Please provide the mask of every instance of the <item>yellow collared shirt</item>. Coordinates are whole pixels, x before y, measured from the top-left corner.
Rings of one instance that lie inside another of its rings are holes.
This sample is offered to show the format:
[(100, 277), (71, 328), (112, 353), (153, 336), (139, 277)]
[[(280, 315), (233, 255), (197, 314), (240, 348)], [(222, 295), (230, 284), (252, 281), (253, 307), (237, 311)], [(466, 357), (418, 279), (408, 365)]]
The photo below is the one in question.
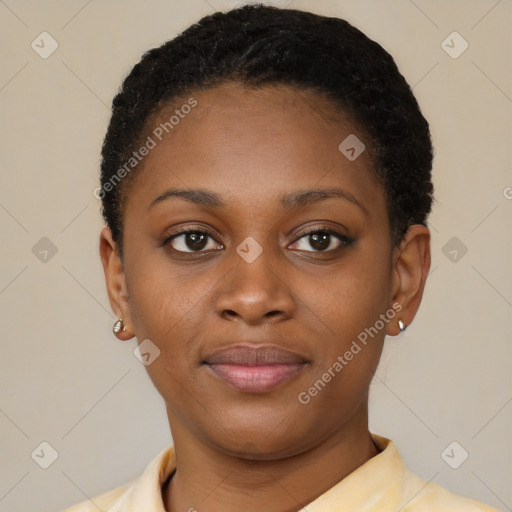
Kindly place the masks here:
[[(421, 479), (407, 469), (393, 441), (377, 435), (371, 434), (381, 452), (369, 460), (334, 486), (298, 512), (498, 512), (497, 510), (473, 500), (451, 493), (438, 485)], [(106, 512), (165, 512), (161, 490), (163, 484), (176, 467), (174, 446), (170, 446), (157, 456), (147, 467), (140, 477), (124, 485), (90, 500), (82, 502), (63, 512), (96, 512), (100, 510)]]

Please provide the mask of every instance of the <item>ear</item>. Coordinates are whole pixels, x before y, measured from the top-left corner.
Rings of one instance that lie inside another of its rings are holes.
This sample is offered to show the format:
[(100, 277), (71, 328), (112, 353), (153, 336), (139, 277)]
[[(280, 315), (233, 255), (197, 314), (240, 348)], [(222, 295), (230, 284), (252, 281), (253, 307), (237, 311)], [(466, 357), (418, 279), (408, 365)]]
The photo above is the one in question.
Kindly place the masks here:
[(125, 341), (131, 339), (134, 335), (131, 319), (129, 301), (123, 264), (120, 257), (117, 245), (113, 239), (111, 230), (107, 227), (101, 230), (99, 248), (101, 260), (103, 266), (110, 305), (117, 318), (122, 319), (125, 329), (116, 335), (119, 339)]
[(394, 252), (392, 268), (392, 283), (391, 304), (399, 304), (403, 307), (397, 311), (396, 322), (387, 323), (386, 334), (394, 336), (401, 333), (397, 323), (399, 319), (407, 326), (411, 324), (421, 303), (425, 285), (431, 263), (430, 244), (430, 231), (424, 225), (411, 225), (407, 231), (400, 245)]

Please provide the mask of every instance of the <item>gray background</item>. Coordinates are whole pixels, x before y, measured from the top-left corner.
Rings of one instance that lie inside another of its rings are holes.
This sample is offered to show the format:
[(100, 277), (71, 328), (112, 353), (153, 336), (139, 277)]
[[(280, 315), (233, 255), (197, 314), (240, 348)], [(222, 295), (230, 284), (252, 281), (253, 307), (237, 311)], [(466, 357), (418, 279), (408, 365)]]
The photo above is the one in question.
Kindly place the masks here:
[[(0, 204), (1, 245), (0, 286), (1, 342), (0, 381), (0, 512), (55, 511), (110, 489), (138, 475), (156, 454), (172, 442), (162, 401), (133, 352), (137, 342), (119, 343), (110, 332), (114, 318), (109, 306), (98, 251), (98, 236), (102, 225), (97, 198), (99, 151), (109, 117), (109, 105), (122, 79), (144, 51), (165, 42), (205, 14), (239, 4), (223, 0), (154, 1), (0, 1), (0, 43), (3, 49), (0, 70), (1, 145)], [(510, 365), (512, 358), (512, 232), (510, 224), (512, 209), (511, 138), (512, 89), (511, 56), (512, 1), (504, 0), (283, 1), (274, 4), (346, 18), (383, 45), (395, 58), (431, 124), (436, 152), (434, 174), (437, 201), (431, 219), (433, 262), (424, 300), (416, 319), (403, 336), (387, 339), (384, 355), (372, 385), (370, 407), (372, 431), (394, 439), (408, 466), (423, 478), (505, 510), (512, 510), (512, 387)], [(39, 55), (52, 49), (49, 36), (39, 36), (46, 30), (59, 46), (47, 59)], [(59, 456), (46, 470), (39, 466), (51, 463), (52, 450), (41, 442), (47, 441)]]

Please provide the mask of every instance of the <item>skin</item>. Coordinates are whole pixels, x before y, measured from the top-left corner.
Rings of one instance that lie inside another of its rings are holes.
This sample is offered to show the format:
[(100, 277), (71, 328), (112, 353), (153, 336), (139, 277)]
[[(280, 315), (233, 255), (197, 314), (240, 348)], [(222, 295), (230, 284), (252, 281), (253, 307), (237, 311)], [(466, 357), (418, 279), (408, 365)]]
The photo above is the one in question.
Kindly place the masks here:
[[(253, 510), (296, 511), (316, 498), (378, 453), (368, 430), (368, 389), (380, 358), (385, 336), (399, 334), (398, 318), (409, 326), (419, 307), (430, 264), (430, 233), (425, 226), (411, 225), (399, 247), (392, 247), (384, 190), (372, 172), (371, 147), (351, 162), (337, 148), (350, 133), (365, 141), (365, 134), (345, 116), (338, 115), (323, 96), (282, 86), (266, 86), (257, 90), (230, 83), (192, 95), (199, 103), (145, 159), (128, 195), (124, 212), (124, 257), (123, 261), (107, 227), (100, 234), (100, 249), (111, 306), (126, 327), (120, 339), (150, 339), (162, 352), (146, 370), (164, 399), (177, 457), (177, 471), (162, 493), (167, 512), (185, 511), (193, 507), (200, 511)], [(310, 362), (295, 376), (266, 393), (247, 394), (233, 389), (200, 363), (211, 350), (248, 341), (275, 344), (304, 356)], [(397, 302), (403, 309), (306, 405), (297, 400), (351, 345), (352, 341)], [(281, 204), (281, 197), (295, 192), (336, 187), (353, 196), (359, 204), (335, 196), (288, 210)], [(219, 196), (226, 205), (212, 208), (174, 197), (150, 207), (155, 198), (168, 189), (202, 189)], [(190, 252), (194, 246), (185, 234), (163, 245), (178, 226), (204, 229), (210, 233), (199, 257)], [(331, 236), (322, 252), (303, 232), (318, 232), (327, 227), (354, 240), (348, 245)], [(264, 250), (258, 258), (249, 264), (235, 250), (250, 235)], [(162, 120), (183, 103), (174, 103), (168, 112), (162, 112)]]

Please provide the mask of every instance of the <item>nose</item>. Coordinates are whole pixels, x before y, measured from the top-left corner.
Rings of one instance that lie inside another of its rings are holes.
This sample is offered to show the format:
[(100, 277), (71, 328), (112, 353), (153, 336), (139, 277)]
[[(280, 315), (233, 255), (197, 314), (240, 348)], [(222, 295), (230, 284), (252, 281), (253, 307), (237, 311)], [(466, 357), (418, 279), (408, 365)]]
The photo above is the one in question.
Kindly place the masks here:
[(255, 261), (248, 263), (235, 254), (235, 262), (216, 298), (216, 312), (225, 319), (231, 321), (242, 322), (248, 325), (256, 325), (266, 323), (277, 323), (293, 317), (294, 302), (291, 290), (285, 281), (284, 273), (277, 266), (275, 261), (271, 265), (270, 258), (263, 252)]

